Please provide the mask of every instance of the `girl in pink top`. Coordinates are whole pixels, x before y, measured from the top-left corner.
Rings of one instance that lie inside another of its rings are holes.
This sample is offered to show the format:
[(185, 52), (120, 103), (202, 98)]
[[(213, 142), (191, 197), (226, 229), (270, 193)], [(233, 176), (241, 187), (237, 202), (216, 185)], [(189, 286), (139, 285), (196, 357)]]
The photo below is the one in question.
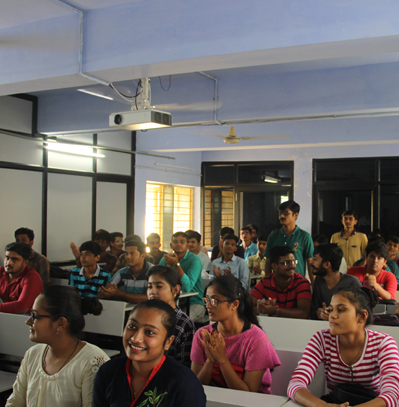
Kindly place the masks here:
[(258, 321), (253, 309), (251, 298), (238, 279), (231, 275), (223, 275), (212, 280), (205, 289), (203, 301), (208, 311), (210, 320), (216, 323), (207, 326), (196, 332), (191, 352), (192, 363), (191, 368), (203, 385), (213, 384), (217, 386), (240, 390), (265, 393), (270, 393), (271, 379), (270, 369), (280, 365), (278, 357), (266, 334), (259, 327)]
[[(288, 387), (288, 396), (304, 406), (335, 406), (333, 399), (330, 394), (324, 396), (320, 399), (313, 395), (307, 388), (314, 376), (318, 365), (323, 361), (328, 391), (332, 392), (335, 387), (344, 383), (358, 384), (375, 392), (370, 401), (360, 404), (369, 407), (397, 407), (399, 398), (399, 354), (396, 342), (390, 335), (366, 329), (365, 326), (371, 322), (372, 312), (377, 296), (374, 291), (367, 288), (362, 288), (351, 291), (340, 291), (333, 295), (329, 309), (329, 316), (330, 328), (317, 332), (311, 339), (305, 350), (302, 358), (294, 372)], [(341, 407), (346, 407), (350, 404), (347, 399), (338, 399)]]

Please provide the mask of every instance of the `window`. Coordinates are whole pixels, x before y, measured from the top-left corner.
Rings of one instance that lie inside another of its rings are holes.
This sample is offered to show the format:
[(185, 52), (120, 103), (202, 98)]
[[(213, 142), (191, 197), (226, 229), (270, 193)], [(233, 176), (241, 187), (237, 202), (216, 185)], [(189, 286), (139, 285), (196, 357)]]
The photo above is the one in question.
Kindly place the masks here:
[(162, 184), (158, 184), (147, 182), (146, 187), (146, 207), (145, 230), (146, 236), (154, 232), (159, 234), (161, 238), (162, 249), (168, 248), (171, 237), (176, 231), (184, 231), (192, 228), (193, 222), (193, 188), (184, 187)]

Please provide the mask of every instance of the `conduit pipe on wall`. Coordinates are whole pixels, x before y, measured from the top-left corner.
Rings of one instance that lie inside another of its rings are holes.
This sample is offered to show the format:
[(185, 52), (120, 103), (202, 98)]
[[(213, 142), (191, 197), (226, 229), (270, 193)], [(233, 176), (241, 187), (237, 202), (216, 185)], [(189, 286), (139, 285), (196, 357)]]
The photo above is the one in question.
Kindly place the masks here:
[(217, 114), (218, 94), (218, 79), (215, 77), (207, 73), (200, 71), (198, 71), (198, 73), (204, 76), (213, 80), (214, 82), (214, 99), (213, 97), (214, 103), (214, 113), (213, 111), (214, 119), (214, 123), (218, 125), (222, 125), (222, 124), (217, 118)]

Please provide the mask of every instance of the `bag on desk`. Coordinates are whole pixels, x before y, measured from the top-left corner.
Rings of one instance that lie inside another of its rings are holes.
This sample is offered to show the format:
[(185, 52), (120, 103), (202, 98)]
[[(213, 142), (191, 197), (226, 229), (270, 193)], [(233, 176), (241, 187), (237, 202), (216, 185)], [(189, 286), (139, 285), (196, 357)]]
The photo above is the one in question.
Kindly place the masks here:
[(330, 394), (325, 395), (321, 397), (322, 400), (328, 402), (326, 403), (341, 404), (349, 401), (349, 406), (355, 406), (372, 400), (379, 396), (378, 393), (370, 389), (368, 389), (359, 384), (355, 383), (342, 383), (334, 388)]
[(399, 319), (397, 315), (386, 313), (388, 314), (383, 314), (375, 315), (373, 318), (373, 322), (371, 322), (375, 325), (394, 326), (399, 326)]

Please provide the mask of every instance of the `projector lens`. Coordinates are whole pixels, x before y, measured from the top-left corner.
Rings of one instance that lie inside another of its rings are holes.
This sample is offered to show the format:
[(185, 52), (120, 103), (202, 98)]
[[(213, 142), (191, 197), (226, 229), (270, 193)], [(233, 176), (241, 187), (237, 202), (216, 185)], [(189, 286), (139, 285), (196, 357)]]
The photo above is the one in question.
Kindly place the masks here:
[(114, 119), (114, 123), (118, 125), (122, 123), (123, 117), (122, 115), (118, 114), (116, 115), (115, 115)]

